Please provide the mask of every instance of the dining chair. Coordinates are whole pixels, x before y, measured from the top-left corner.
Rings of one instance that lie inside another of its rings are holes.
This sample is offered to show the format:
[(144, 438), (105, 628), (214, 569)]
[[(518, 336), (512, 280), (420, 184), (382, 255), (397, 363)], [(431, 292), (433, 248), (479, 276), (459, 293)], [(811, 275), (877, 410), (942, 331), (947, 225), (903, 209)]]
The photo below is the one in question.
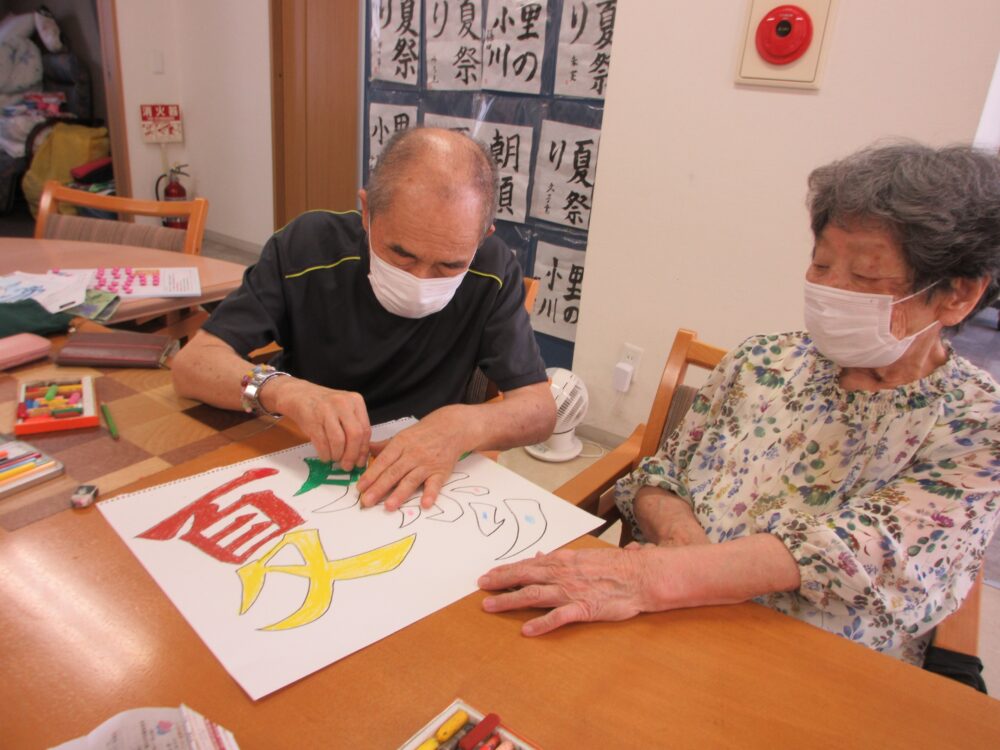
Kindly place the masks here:
[[(636, 469), (642, 460), (658, 452), (663, 442), (678, 426), (693, 402), (697, 389), (684, 384), (689, 365), (711, 370), (722, 360), (726, 350), (700, 341), (694, 331), (679, 328), (669, 353), (647, 421), (636, 428), (627, 440), (576, 476), (554, 490), (554, 494), (602, 518), (606, 523), (593, 533), (601, 533), (620, 518), (611, 490), (617, 480)], [(982, 584), (983, 577), (982, 571), (960, 607), (937, 626), (933, 641), (934, 647), (978, 659)], [(631, 541), (631, 531), (623, 522), (620, 547)], [(928, 669), (969, 684), (966, 680), (928, 666)]]
[[(158, 248), (198, 255), (201, 251), (209, 202), (204, 197), (186, 201), (152, 201), (96, 194), (67, 187), (52, 179), (45, 184), (40, 200), (34, 235), (36, 239), (52, 238)], [(186, 230), (109, 219), (85, 217), (61, 212), (61, 206), (77, 206), (121, 216), (184, 217), (188, 223)]]

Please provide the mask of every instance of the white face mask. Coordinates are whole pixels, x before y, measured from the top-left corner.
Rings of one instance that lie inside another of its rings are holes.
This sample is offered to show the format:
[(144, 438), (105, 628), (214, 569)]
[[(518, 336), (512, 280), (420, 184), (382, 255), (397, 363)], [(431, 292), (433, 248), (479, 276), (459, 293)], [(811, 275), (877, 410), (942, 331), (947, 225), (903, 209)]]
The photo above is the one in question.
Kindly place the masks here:
[(402, 317), (414, 319), (425, 317), (441, 310), (450, 302), (465, 277), (467, 271), (454, 276), (426, 279), (419, 278), (383, 260), (371, 250), (371, 240), (369, 235), (370, 272), (368, 277), (373, 291), (380, 304), (389, 312)]
[(931, 328), (937, 321), (902, 339), (895, 338), (890, 331), (892, 306), (909, 299), (931, 288), (934, 284), (894, 302), (892, 295), (864, 293), (842, 290), (805, 281), (804, 316), (807, 331), (821, 353), (841, 367), (884, 367), (898, 361), (916, 337)]

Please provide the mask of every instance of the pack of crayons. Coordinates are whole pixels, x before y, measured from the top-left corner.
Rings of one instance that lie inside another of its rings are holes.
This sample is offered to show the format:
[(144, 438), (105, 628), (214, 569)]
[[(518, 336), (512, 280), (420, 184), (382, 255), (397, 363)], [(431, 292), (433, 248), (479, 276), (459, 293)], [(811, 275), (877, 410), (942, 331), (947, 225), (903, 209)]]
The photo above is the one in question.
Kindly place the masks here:
[(538, 750), (537, 746), (515, 734), (503, 724), (499, 716), (494, 713), (483, 714), (460, 699), (456, 699), (401, 746), (398, 750)]
[(42, 452), (30, 444), (19, 441), (0, 442), (0, 497), (2, 497), (62, 473), (64, 469), (63, 464)]
[(14, 431), (16, 435), (24, 435), (98, 426), (99, 422), (93, 379), (89, 376), (72, 378), (62, 378), (21, 383), (20, 387)]

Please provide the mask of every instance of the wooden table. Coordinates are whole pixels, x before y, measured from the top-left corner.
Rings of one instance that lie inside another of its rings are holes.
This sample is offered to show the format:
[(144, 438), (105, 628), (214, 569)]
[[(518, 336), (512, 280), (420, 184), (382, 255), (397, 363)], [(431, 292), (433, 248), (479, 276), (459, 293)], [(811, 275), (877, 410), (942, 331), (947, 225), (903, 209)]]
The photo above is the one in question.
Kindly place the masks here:
[(123, 301), (109, 322), (113, 324), (167, 313), (222, 299), (240, 285), (245, 266), (232, 262), (152, 248), (50, 239), (14, 238), (0, 238), (0, 275), (16, 271), (42, 273), (53, 268), (92, 268), (128, 265), (138, 267), (197, 267), (200, 277), (201, 295), (197, 297), (167, 298), (148, 298)]
[[(4, 749), (41, 748), (85, 734), (115, 713), (132, 707), (189, 705), (233, 731), (244, 750), (283, 748), (395, 748), (457, 696), (483, 711), (496, 711), (510, 726), (546, 748), (650, 747), (994, 747), (1000, 734), (1000, 703), (961, 685), (901, 663), (754, 604), (686, 610), (643, 616), (624, 622), (569, 627), (540, 638), (523, 638), (518, 631), (528, 612), (489, 616), (480, 609), (481, 593), (474, 594), (401, 631), (255, 703), (231, 679), (96, 509), (62, 512), (12, 533), (0, 533), (0, 732)], [(280, 426), (147, 478), (133, 487), (148, 486), (302, 442), (301, 434)], [(575, 546), (603, 544), (589, 536)]]

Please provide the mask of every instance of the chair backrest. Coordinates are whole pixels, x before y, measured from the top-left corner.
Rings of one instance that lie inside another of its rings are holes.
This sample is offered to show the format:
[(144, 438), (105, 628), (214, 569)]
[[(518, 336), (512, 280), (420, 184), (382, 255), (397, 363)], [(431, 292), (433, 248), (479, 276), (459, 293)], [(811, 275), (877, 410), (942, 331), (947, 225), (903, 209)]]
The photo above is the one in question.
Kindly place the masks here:
[[(188, 201), (149, 201), (113, 196), (100, 195), (66, 187), (54, 180), (46, 182), (40, 200), (34, 238), (54, 238), (142, 246), (181, 251), (188, 254), (200, 254), (203, 238), (208, 207), (207, 199), (199, 198)], [(187, 229), (183, 230), (118, 221), (59, 214), (59, 204), (68, 204), (117, 214), (162, 217), (185, 217), (188, 221)]]
[(696, 332), (686, 329), (678, 329), (664, 368), (644, 430), (636, 465), (643, 459), (656, 453), (668, 432), (668, 423), (671, 430), (680, 422), (693, 400), (696, 389), (683, 385), (690, 364), (708, 370), (714, 369), (726, 354), (726, 350), (706, 343), (698, 339)]

